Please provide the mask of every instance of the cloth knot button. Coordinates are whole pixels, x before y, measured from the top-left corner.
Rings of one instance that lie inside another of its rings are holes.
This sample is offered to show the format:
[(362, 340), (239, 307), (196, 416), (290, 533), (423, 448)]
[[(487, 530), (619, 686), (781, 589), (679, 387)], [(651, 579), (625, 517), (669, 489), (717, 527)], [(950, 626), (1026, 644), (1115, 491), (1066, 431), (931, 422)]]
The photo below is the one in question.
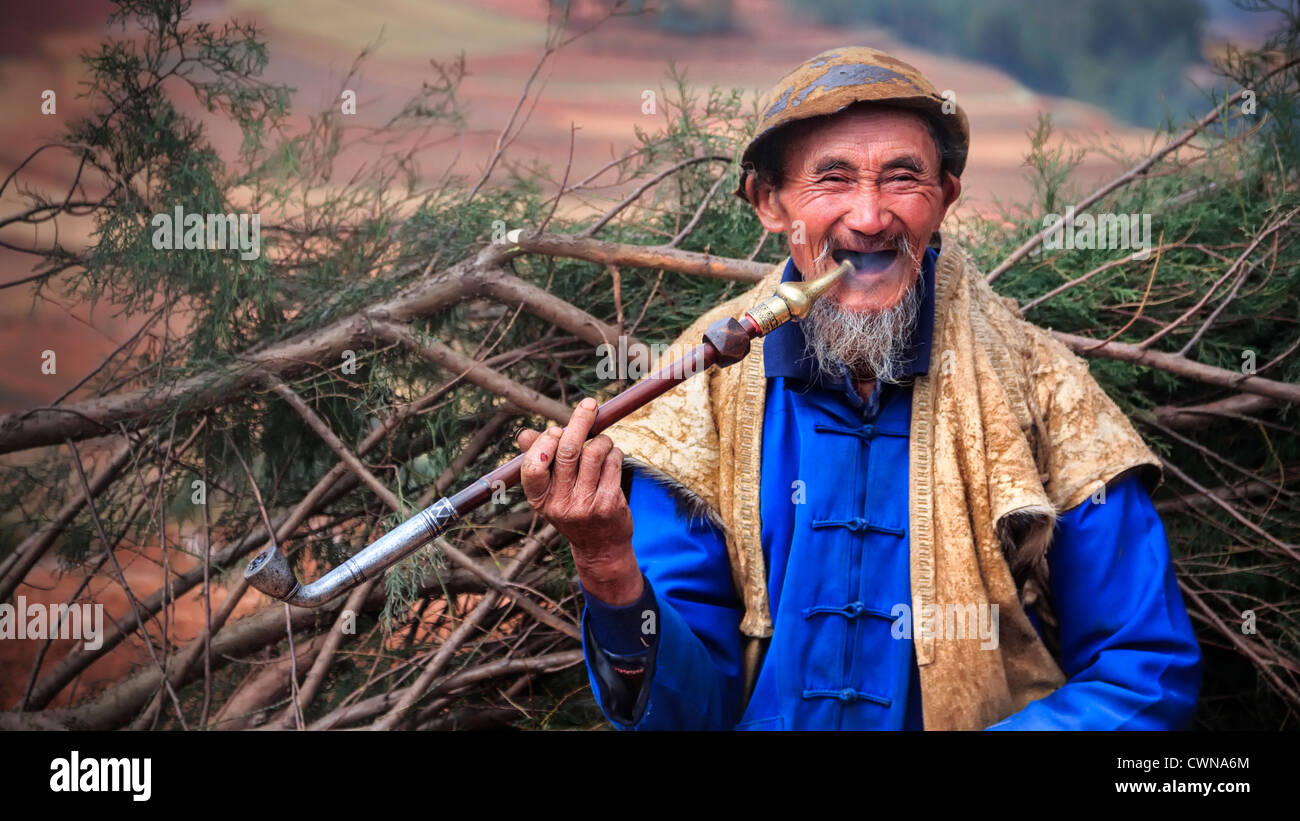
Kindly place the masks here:
[(848, 604), (839, 606), (819, 605), (806, 608), (803, 612), (804, 618), (810, 618), (814, 615), (821, 614), (832, 614), (841, 615), (851, 619), (867, 614), (891, 621), (895, 618), (890, 611), (880, 609), (870, 608), (862, 601), (856, 601)]
[(830, 527), (842, 527), (856, 533), (860, 533), (868, 530), (876, 532), (900, 536), (904, 535), (905, 531), (901, 528), (896, 528), (880, 525), (874, 525), (866, 519), (859, 517), (843, 520), (816, 520), (810, 523), (813, 529), (818, 529)]
[(880, 430), (873, 422), (854, 428), (843, 428), (823, 423), (815, 423), (814, 430), (819, 433), (829, 433), (856, 437), (865, 445), (869, 445), (876, 436), (885, 436), (907, 438), (908, 434), (904, 431)]
[(840, 615), (850, 619), (858, 618), (864, 614), (868, 614), (892, 621), (895, 617), (888, 611), (870, 608), (862, 601), (856, 601), (851, 603), (839, 606), (822, 605), (812, 606), (804, 609), (803, 613), (805, 620), (817, 614), (827, 614)]
[(802, 695), (803, 699), (822, 698), (829, 698), (838, 700), (842, 702), (848, 702), (858, 700), (865, 701), (888, 707), (892, 705), (891, 699), (863, 692), (850, 688), (839, 690), (819, 690), (811, 689), (803, 691)]

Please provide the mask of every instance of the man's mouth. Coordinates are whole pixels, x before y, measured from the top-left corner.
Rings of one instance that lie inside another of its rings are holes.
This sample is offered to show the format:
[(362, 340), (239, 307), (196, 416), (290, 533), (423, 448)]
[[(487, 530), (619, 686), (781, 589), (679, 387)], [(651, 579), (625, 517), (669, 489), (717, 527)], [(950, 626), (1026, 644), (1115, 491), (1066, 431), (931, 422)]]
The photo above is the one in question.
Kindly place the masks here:
[(876, 274), (887, 270), (897, 259), (899, 252), (895, 249), (887, 249), (871, 252), (857, 251), (845, 249), (840, 249), (832, 252), (832, 258), (837, 265), (847, 259), (853, 263), (856, 274)]

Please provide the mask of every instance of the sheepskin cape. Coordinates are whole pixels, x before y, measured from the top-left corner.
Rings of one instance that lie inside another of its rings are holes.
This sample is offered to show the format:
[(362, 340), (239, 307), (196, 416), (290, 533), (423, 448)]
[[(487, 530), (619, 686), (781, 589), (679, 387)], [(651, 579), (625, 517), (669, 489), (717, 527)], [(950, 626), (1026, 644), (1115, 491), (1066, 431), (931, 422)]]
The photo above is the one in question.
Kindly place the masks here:
[[(1059, 665), (1027, 617), (1029, 607), (1049, 620), (1046, 558), (1057, 514), (1100, 494), (1119, 475), (1142, 469), (1151, 485), (1159, 479), (1160, 464), (1119, 409), (1089, 374), (1087, 364), (1046, 332), (1023, 320), (1013, 302), (996, 296), (965, 250), (946, 239), (936, 265), (935, 323), (929, 371), (914, 380), (911, 413), (909, 493), (910, 583), (914, 619), (937, 608), (997, 605), (999, 640), (995, 649), (933, 629), (913, 629), (926, 729), (982, 729), (1051, 693), (1066, 681)], [(631, 462), (651, 472), (723, 528), (735, 587), (745, 609), (740, 630), (746, 638), (746, 693), (751, 690), (772, 627), (762, 546), (759, 498), (766, 381), (761, 338), (742, 362), (695, 375), (606, 431)], [(699, 317), (670, 350), (697, 344), (712, 321), (741, 314), (774, 291), (784, 268), (783, 262), (751, 290)]]

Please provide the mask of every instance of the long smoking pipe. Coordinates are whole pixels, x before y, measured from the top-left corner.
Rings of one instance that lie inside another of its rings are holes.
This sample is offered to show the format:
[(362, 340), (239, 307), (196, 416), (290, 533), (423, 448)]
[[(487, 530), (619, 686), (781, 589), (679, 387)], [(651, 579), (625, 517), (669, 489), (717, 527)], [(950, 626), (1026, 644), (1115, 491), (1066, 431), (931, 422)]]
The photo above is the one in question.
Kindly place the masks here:
[[(368, 579), (373, 578), (450, 529), (460, 519), (490, 498), (494, 490), (519, 484), (523, 457), (522, 453), (450, 497), (444, 497), (412, 517), (312, 583), (304, 585), (298, 579), (286, 555), (272, 543), (247, 564), (243, 577), (257, 590), (298, 607), (318, 608)], [(814, 302), (830, 290), (854, 265), (847, 260), (813, 282), (782, 282), (773, 294), (740, 317), (718, 320), (707, 329), (702, 342), (682, 358), (652, 374), (600, 406), (587, 438), (594, 437), (611, 425), (693, 375), (716, 364), (724, 368), (741, 360), (749, 353), (751, 340), (764, 335), (788, 321), (806, 317)]]

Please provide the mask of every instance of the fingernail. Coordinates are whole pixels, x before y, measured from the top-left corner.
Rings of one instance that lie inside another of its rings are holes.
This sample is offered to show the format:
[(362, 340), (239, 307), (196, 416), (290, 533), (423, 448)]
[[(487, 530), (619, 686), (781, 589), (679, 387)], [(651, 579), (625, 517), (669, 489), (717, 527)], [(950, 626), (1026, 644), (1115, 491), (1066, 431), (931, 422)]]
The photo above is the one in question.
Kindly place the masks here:
[(595, 410), (598, 406), (596, 400), (593, 398), (589, 397), (581, 400), (580, 406), (587, 410)]

